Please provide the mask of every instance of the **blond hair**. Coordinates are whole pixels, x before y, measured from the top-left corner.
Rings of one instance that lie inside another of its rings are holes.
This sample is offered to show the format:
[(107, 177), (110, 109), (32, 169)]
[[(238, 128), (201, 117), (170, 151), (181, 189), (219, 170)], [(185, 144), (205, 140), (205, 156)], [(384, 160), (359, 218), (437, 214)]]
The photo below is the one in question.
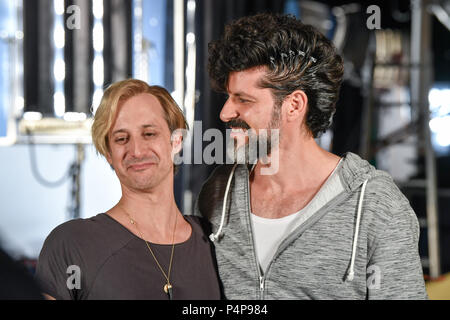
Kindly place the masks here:
[(160, 103), (163, 109), (165, 118), (171, 133), (177, 129), (188, 129), (188, 126), (181, 110), (166, 89), (159, 86), (151, 86), (143, 81), (134, 79), (129, 79), (117, 82), (109, 86), (105, 91), (99, 106), (95, 114), (92, 129), (92, 139), (97, 151), (105, 157), (110, 153), (109, 138), (109, 132), (115, 120), (118, 110), (118, 105), (132, 97), (143, 93), (147, 93), (156, 97)]

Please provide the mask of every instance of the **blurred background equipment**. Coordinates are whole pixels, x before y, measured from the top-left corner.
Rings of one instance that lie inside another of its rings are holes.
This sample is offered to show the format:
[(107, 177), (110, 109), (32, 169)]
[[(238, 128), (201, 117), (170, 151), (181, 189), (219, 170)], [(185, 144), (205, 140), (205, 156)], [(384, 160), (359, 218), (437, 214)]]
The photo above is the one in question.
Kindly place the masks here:
[(21, 45), (23, 37), (23, 32), (21, 27), (20, 4), (16, 1), (2, 1), (0, 4), (0, 65), (1, 69), (0, 78), (0, 146), (11, 145), (16, 141), (16, 119), (24, 105), (23, 96), (21, 92), (23, 68), (21, 63), (21, 59), (23, 52)]
[(24, 265), (17, 262), (12, 259), (2, 250), (0, 248), (0, 281), (2, 285), (0, 287), (0, 300), (42, 300), (44, 299), (38, 286), (32, 278), (28, 270), (25, 269)]
[[(90, 132), (93, 118), (105, 88), (113, 82), (132, 77), (165, 87), (170, 91), (174, 91), (174, 21), (180, 26), (180, 15), (184, 19), (184, 2), (179, 0), (177, 6), (182, 8), (175, 20), (174, 1), (158, 0), (146, 1), (136, 0), (15, 0), (0, 2), (0, 147), (0, 156), (3, 161), (1, 171), (2, 183), (0, 191), (2, 206), (0, 221), (1, 243), (14, 258), (26, 261), (37, 258), (45, 238), (56, 225), (73, 218), (88, 217), (107, 210), (120, 196), (120, 187), (117, 179), (105, 160), (97, 156), (91, 142)], [(184, 29), (177, 39), (178, 56), (184, 57)], [(184, 60), (178, 68), (177, 77), (183, 74)], [(181, 181), (177, 186), (177, 199), (181, 199)]]
[[(226, 99), (211, 90), (207, 70), (208, 42), (220, 37), (226, 23), (243, 16), (261, 12), (290, 13), (321, 30), (336, 46), (344, 59), (345, 75), (332, 128), (317, 140), (321, 146), (339, 155), (349, 151), (360, 154), (378, 168), (389, 172), (410, 200), (421, 224), (420, 251), (425, 276), (435, 280), (450, 269), (450, 198), (450, 0), (403, 0), (385, 1), (227, 0), (0, 0), (0, 118), (1, 196), (0, 232), (3, 246), (16, 260), (27, 261), (31, 269), (46, 236), (57, 225), (69, 219), (89, 217), (109, 209), (120, 197), (120, 184), (106, 162), (96, 155), (91, 142), (90, 131), (92, 119), (105, 88), (113, 82), (132, 77), (167, 88), (184, 112), (191, 130), (195, 120), (202, 121), (203, 132), (210, 128), (225, 129), (218, 115)], [(180, 209), (187, 214), (191, 213), (197, 193), (215, 166), (203, 164), (182, 164), (175, 181), (175, 196)], [(194, 154), (201, 152), (208, 142), (195, 145), (192, 129), (185, 139), (185, 149)], [(379, 14), (378, 25), (367, 21), (375, 14)]]

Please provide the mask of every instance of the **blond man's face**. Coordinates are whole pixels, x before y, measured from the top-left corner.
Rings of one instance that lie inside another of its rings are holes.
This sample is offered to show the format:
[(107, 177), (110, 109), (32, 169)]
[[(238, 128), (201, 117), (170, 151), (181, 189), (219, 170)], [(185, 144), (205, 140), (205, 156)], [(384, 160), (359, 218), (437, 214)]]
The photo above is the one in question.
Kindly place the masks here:
[(135, 190), (150, 190), (157, 187), (166, 180), (173, 179), (173, 162), (172, 155), (177, 145), (171, 142), (171, 132), (165, 119), (163, 109), (157, 98), (150, 94), (144, 93), (128, 99), (119, 105), (116, 117), (108, 136), (110, 151), (106, 158), (113, 167), (123, 187)]

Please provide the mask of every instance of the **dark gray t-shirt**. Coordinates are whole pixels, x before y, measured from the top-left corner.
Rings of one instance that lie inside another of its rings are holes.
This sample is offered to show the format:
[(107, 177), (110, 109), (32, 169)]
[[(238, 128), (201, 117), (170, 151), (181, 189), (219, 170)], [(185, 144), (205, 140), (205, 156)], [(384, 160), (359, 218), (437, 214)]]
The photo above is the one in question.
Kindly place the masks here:
[[(166, 281), (144, 241), (135, 235), (107, 214), (103, 213), (88, 219), (75, 219), (62, 224), (54, 229), (46, 239), (39, 257), (36, 273), (36, 278), (44, 292), (58, 299), (71, 299), (75, 300), (90, 299), (169, 299), (163, 288)], [(202, 220), (193, 216), (183, 216), (192, 227), (192, 234), (187, 241), (175, 245), (172, 269), (170, 278), (173, 289), (173, 299), (183, 300), (192, 299), (220, 299), (220, 287), (211, 245), (205, 233)], [(167, 274), (172, 245), (162, 245), (149, 243), (162, 268)], [(77, 269), (81, 276), (79, 281), (80, 289), (74, 288), (77, 283)]]

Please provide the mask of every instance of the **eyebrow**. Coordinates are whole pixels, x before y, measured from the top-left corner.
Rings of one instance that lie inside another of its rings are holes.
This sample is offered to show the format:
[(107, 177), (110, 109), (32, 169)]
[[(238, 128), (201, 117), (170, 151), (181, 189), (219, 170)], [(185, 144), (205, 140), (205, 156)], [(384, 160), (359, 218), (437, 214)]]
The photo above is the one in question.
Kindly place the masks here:
[[(118, 129), (114, 131), (110, 134), (113, 135), (114, 135), (118, 133), (127, 133), (127, 130), (125, 129)], [(144, 129), (149, 128), (157, 128), (157, 126), (153, 124), (147, 124), (140, 126)]]
[(242, 92), (238, 91), (240, 92), (232, 93), (230, 91), (230, 94), (238, 97), (245, 97), (255, 100), (257, 100), (257, 98), (249, 94)]

